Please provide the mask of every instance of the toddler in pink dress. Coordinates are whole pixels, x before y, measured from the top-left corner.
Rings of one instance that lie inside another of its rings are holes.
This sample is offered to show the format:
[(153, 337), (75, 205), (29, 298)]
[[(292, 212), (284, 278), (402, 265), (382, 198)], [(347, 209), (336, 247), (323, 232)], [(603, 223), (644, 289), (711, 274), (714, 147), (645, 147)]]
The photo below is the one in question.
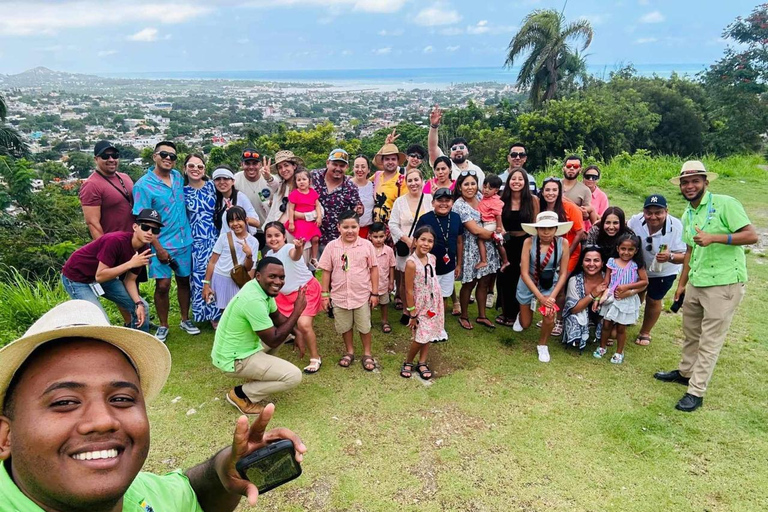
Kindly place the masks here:
[[(288, 196), (287, 229), (294, 237), (311, 241), (311, 256), (310, 263), (316, 268), (319, 249), (320, 227), (322, 223), (322, 210), (319, 200), (319, 194), (312, 188), (309, 173), (306, 169), (300, 169), (294, 173), (295, 186)], [(307, 217), (297, 218), (295, 213), (301, 213)]]

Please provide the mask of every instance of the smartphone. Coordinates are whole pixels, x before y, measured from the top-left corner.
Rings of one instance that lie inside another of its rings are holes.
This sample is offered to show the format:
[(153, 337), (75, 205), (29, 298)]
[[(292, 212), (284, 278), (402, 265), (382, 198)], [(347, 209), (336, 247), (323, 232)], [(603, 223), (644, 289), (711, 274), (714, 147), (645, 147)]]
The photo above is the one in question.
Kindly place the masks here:
[(677, 313), (683, 304), (685, 297), (685, 293), (682, 293), (679, 298), (678, 300), (674, 301), (670, 307), (670, 311), (674, 313)]
[(260, 495), (272, 489), (288, 482), (300, 476), (302, 472), (300, 464), (296, 461), (293, 443), (288, 440), (280, 440), (253, 452), (240, 460), (236, 464), (236, 469), (241, 476), (251, 482), (258, 488)]

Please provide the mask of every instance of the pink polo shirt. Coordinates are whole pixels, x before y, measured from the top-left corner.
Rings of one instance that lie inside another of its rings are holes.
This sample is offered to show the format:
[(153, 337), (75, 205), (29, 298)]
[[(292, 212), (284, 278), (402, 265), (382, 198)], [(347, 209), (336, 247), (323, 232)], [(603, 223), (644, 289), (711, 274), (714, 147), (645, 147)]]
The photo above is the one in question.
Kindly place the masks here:
[[(355, 309), (367, 304), (372, 293), (371, 268), (378, 267), (377, 258), (373, 244), (368, 240), (358, 237), (356, 241), (350, 245), (345, 244), (340, 238), (333, 240), (327, 244), (319, 261), (318, 267), (325, 272), (331, 272), (331, 299), (335, 307), (350, 310)], [(348, 269), (344, 270), (344, 258), (348, 260)]]
[[(388, 294), (389, 290), (389, 280), (392, 269), (396, 265), (396, 261), (393, 249), (385, 244), (381, 250), (381, 252), (377, 255), (378, 269), (379, 274), (378, 279), (379, 286), (378, 295)], [(374, 252), (376, 249), (374, 246)]]

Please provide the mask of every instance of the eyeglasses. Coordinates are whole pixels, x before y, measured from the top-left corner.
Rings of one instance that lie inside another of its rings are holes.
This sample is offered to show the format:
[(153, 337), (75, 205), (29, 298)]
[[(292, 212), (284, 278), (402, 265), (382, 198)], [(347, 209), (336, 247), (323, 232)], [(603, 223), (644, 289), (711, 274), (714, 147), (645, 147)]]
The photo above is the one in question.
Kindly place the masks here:
[(520, 158), (520, 159), (528, 157), (526, 152), (510, 152), (509, 155), (509, 157), (513, 159)]
[(413, 158), (422, 159), (423, 161), (423, 157), (421, 154), (415, 153), (411, 153), (407, 155), (408, 157)]
[(175, 153), (170, 152), (166, 151), (160, 151), (154, 154), (158, 155), (161, 159), (170, 159), (171, 161), (175, 161), (178, 159), (178, 155)]
[(461, 172), (460, 175), (461, 176), (463, 177), (470, 176), (476, 177), (477, 176), (477, 172), (475, 170), (469, 169), (471, 170), (466, 170)]
[(649, 236), (645, 238), (645, 240), (647, 243), (648, 244), (645, 248), (647, 252), (653, 252), (653, 238), (650, 236)]
[(462, 150), (462, 151), (467, 149), (466, 145), (462, 144), (458, 144), (451, 147), (451, 151), (455, 151)]
[(595, 181), (599, 180), (599, 175), (591, 175), (593, 174), (587, 175), (585, 174), (583, 177), (584, 180)]
[(161, 229), (160, 227), (151, 226), (146, 224), (140, 224), (140, 227), (142, 231), (146, 232), (150, 231), (154, 234), (157, 235), (160, 233)]
[(343, 253), (341, 257), (342, 265), (342, 270), (346, 273), (349, 269), (349, 258), (347, 254)]
[(201, 170), (205, 170), (205, 165), (203, 164), (196, 164), (188, 163), (186, 166), (187, 169), (192, 170), (196, 169)]
[(108, 160), (111, 159), (118, 160), (120, 157), (119, 153), (106, 153), (101, 155), (98, 157), (104, 160)]
[(258, 153), (249, 151), (245, 151), (242, 155), (242, 159), (257, 159), (261, 156)]
[(580, 169), (582, 165), (578, 164), (567, 164), (566, 163), (565, 168), (570, 169)]

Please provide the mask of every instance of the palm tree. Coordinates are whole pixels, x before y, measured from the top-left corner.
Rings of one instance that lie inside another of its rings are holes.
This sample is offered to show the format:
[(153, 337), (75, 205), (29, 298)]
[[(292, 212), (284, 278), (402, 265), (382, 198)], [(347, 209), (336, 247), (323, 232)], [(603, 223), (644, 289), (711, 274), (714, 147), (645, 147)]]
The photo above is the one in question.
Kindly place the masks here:
[(7, 113), (7, 106), (4, 96), (0, 95), (0, 156), (4, 156), (23, 157), (29, 155), (29, 146), (16, 129), (5, 124)]
[(509, 44), (505, 67), (512, 67), (516, 59), (526, 52), (530, 52), (522, 65), (517, 82), (518, 87), (530, 87), (530, 100), (535, 107), (556, 96), (558, 83), (563, 77), (562, 70), (568, 74), (574, 72), (574, 62), (584, 61), (569, 45), (569, 39), (585, 39), (579, 50), (583, 51), (592, 43), (593, 31), (589, 21), (582, 19), (567, 24), (562, 13), (549, 9), (532, 11), (524, 20), (521, 28)]

